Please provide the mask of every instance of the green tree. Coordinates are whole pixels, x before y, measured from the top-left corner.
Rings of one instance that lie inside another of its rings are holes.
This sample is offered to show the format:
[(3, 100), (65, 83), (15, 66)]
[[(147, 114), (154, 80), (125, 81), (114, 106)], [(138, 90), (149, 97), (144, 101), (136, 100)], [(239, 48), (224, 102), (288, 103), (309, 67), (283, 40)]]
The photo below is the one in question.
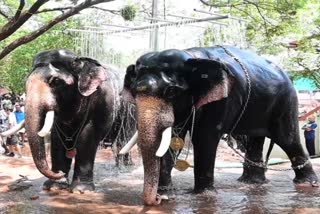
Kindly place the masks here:
[[(246, 37), (250, 47), (255, 47), (256, 51), (261, 54), (278, 55), (286, 55), (283, 58), (283, 64), (293, 78), (307, 77), (311, 79), (320, 87), (319, 68), (320, 64), (319, 57), (320, 48), (319, 43), (320, 27), (320, 2), (317, 0), (286, 0), (288, 1), (275, 0), (208, 0), (210, 1), (200, 0), (203, 4), (211, 7), (220, 8), (220, 11), (232, 14), (234, 16), (245, 18), (247, 21), (247, 33)], [(292, 48), (288, 42), (297, 42), (297, 46)]]
[(285, 36), (292, 37), (292, 42), (296, 45), (288, 49), (288, 55), (290, 56), (285, 62), (286, 67), (291, 71), (292, 77), (294, 79), (298, 79), (304, 77), (313, 80), (316, 86), (320, 89), (320, 27), (320, 2), (310, 0), (303, 8), (297, 11), (297, 17), (295, 26), (293, 27), (290, 33)]
[[(18, 47), (32, 41), (59, 23), (76, 14), (83, 10), (98, 4), (112, 1), (114, 0), (85, 0), (78, 4), (78, 0), (68, 0), (63, 1), (55, 0), (8, 0), (0, 2), (0, 22), (1, 26), (0, 31), (0, 39), (1, 43), (0, 56), (0, 60), (2, 59)], [(50, 5), (46, 7), (47, 3), (55, 3), (56, 7)]]
[(4, 59), (0, 61), (0, 85), (5, 87), (9, 89), (14, 93), (18, 94), (23, 92), (25, 89), (25, 78), (29, 73), (32, 66), (32, 61), (35, 55), (39, 52), (46, 49), (63, 48), (70, 49), (74, 49), (73, 44), (73, 40), (76, 38), (72, 38), (70, 34), (66, 33), (66, 29), (69, 28), (80, 25), (78, 20), (71, 20), (65, 22), (64, 25), (58, 25), (49, 30), (47, 33), (42, 35), (42, 36), (12, 52), (9, 56)]
[[(112, 1), (114, 0), (86, 0), (82, 1), (74, 0), (6, 0), (0, 2), (0, 86), (4, 86), (10, 89), (15, 93), (21, 93), (24, 89), (24, 79), (30, 68), (32, 59), (36, 53), (44, 49), (62, 47), (71, 48), (71, 37), (63, 33), (65, 28), (71, 23), (65, 21), (71, 17), (88, 8), (101, 9), (93, 6), (98, 4)], [(109, 11), (105, 9), (103, 11)], [(47, 32), (49, 34), (43, 34)]]

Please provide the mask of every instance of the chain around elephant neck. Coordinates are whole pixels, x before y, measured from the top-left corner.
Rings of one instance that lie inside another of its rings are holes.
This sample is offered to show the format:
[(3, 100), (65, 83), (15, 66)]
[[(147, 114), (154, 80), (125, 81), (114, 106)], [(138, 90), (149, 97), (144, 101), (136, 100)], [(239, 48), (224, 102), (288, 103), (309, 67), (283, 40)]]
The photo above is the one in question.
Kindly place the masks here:
[(227, 140), (228, 144), (231, 143), (231, 139), (230, 138), (232, 133), (235, 129), (240, 121), (246, 109), (251, 96), (251, 81), (248, 70), (242, 62), (228, 50), (225, 47), (221, 46), (217, 46), (220, 47), (225, 51), (226, 55), (227, 54), (235, 60), (241, 67), (245, 74), (247, 83), (247, 96), (246, 100), (238, 117), (236, 121), (232, 127), (229, 133), (228, 132)]
[[(56, 120), (55, 119), (54, 124), (57, 134), (57, 135), (62, 144), (67, 151), (74, 149), (78, 141), (78, 139), (84, 127), (86, 121), (88, 117), (89, 111), (91, 104), (92, 100), (91, 95), (88, 99), (87, 107), (85, 113), (85, 115), (78, 129), (69, 137), (65, 134), (59, 126)], [(72, 146), (73, 147), (68, 148), (65, 143), (66, 142), (74, 142)], [(65, 139), (63, 140), (60, 134), (61, 133)], [(74, 138), (75, 136), (75, 140)]]
[[(196, 107), (192, 106), (192, 109), (190, 113), (187, 117), (185, 121), (179, 124), (183, 124), (179, 127), (179, 125), (177, 125), (177, 126), (173, 128), (173, 134), (176, 136), (180, 136), (181, 131), (182, 132), (189, 121), (189, 120), (193, 114), (193, 118), (195, 114), (195, 108)], [(192, 132), (191, 130), (192, 133), (193, 131), (193, 126), (194, 121), (193, 120), (191, 127)], [(177, 131), (178, 130), (180, 131)]]
[[(186, 125), (192, 116), (191, 126), (190, 133), (190, 138), (192, 142), (193, 133), (194, 129), (195, 117), (195, 106), (192, 106), (192, 109), (190, 114), (185, 121), (180, 129), (180, 131), (178, 133), (174, 131), (174, 135), (180, 137), (180, 134), (184, 129)], [(180, 151), (177, 153), (174, 152), (169, 149), (170, 154), (174, 161), (174, 163), (175, 165), (178, 158), (179, 154), (180, 156)], [(186, 160), (187, 160), (190, 150), (190, 141), (188, 144), (187, 153), (185, 159)]]

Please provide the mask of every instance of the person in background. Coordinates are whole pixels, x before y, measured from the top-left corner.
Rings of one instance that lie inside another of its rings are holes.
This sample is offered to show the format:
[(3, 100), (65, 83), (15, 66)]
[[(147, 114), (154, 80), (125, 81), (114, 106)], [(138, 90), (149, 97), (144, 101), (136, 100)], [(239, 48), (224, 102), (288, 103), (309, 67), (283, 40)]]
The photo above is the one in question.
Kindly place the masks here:
[[(12, 135), (7, 137), (7, 139), (6, 143), (8, 147), (10, 153), (6, 155), (13, 158), (15, 154), (14, 153), (16, 150), (18, 158), (20, 158), (22, 157), (21, 150), (18, 144), (19, 141), (17, 135), (15, 134)], [(13, 106), (11, 105), (7, 105), (6, 108), (6, 112), (8, 116), (8, 124), (9, 124), (8, 128), (10, 129), (15, 126), (17, 125), (15, 114), (13, 112)]]
[[(16, 103), (15, 108), (14, 114), (15, 114), (17, 124), (21, 123), (25, 118), (25, 113), (23, 112), (19, 103)], [(21, 142), (20, 140), (20, 144), (23, 148), (24, 145), (25, 135), (25, 130), (24, 128), (22, 129), (18, 132), (20, 136)]]
[(25, 105), (23, 100), (21, 97), (19, 104), (22, 112), (25, 112), (25, 106), (24, 108)]
[(2, 107), (3, 109), (5, 105), (6, 106), (12, 105), (11, 98), (10, 100), (11, 96), (9, 94), (5, 94), (3, 97), (2, 101), (1, 102)]
[(306, 145), (307, 150), (309, 154), (309, 156), (311, 156), (315, 155), (315, 129), (317, 128), (317, 124), (315, 122), (315, 115), (314, 117), (313, 115), (308, 117), (308, 123), (303, 126), (302, 129), (304, 130), (304, 134)]
[[(5, 110), (1, 108), (0, 113), (0, 132), (4, 132), (4, 131), (8, 130), (8, 116)], [(4, 150), (4, 153), (2, 154), (6, 154), (5, 155), (9, 153), (9, 150), (7, 146), (6, 145), (6, 137), (0, 137), (1, 145)], [(6, 106), (3, 107), (6, 108)]]

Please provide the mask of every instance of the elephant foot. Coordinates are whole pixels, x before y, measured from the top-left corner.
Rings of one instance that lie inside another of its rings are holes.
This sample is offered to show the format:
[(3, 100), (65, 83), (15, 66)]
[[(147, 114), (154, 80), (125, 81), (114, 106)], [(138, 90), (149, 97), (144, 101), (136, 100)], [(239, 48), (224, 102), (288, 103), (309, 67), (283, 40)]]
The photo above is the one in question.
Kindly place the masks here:
[(293, 158), (292, 160), (293, 166), (297, 166), (295, 167), (297, 168), (293, 167), (295, 172), (295, 177), (293, 180), (295, 184), (310, 183), (312, 187), (313, 186), (318, 187), (318, 178), (312, 167), (312, 165), (310, 161), (302, 157), (297, 157), (299, 158)]
[(197, 194), (202, 193), (206, 191), (209, 191), (214, 190), (213, 181), (213, 177), (199, 177), (195, 179), (195, 185), (193, 193)]
[(314, 171), (313, 171), (312, 167), (308, 166), (303, 167), (305, 168), (300, 169), (296, 169), (295, 172), (296, 175), (293, 181), (296, 184), (309, 183), (312, 185), (310, 186), (318, 187), (318, 178)]
[(68, 189), (69, 187), (69, 183), (68, 179), (64, 177), (65, 178), (63, 178), (56, 180), (49, 179), (43, 183), (43, 190), (60, 189), (58, 190), (64, 189)]
[(70, 192), (74, 193), (78, 193), (82, 194), (86, 192), (91, 192), (95, 190), (95, 186), (93, 182), (91, 181), (73, 181), (70, 187)]
[(170, 191), (177, 189), (172, 185), (174, 184), (170, 183), (169, 185), (159, 185), (157, 193), (161, 195), (169, 192)]
[(243, 169), (243, 173), (241, 177), (237, 179), (239, 180), (238, 181), (249, 184), (263, 184), (268, 182), (268, 181), (265, 176), (265, 169), (261, 167), (253, 166), (249, 165), (245, 163)]
[(196, 188), (196, 186), (192, 192), (194, 194), (201, 194), (208, 191), (215, 191), (215, 190), (214, 186), (207, 186), (209, 187), (201, 188)]
[(270, 181), (264, 176), (251, 176), (243, 175), (237, 179), (240, 183), (241, 182), (248, 184), (262, 184), (267, 183)]
[(123, 166), (129, 167), (134, 166), (134, 163), (133, 162), (130, 154), (125, 154), (127, 155), (117, 155), (115, 160), (116, 164), (117, 169), (118, 168), (121, 168)]
[(124, 162), (124, 166), (130, 167), (134, 166), (134, 164), (132, 160), (131, 159), (129, 160), (125, 160)]
[(169, 190), (173, 188), (173, 185), (170, 173), (162, 172), (160, 172), (159, 185), (158, 189)]

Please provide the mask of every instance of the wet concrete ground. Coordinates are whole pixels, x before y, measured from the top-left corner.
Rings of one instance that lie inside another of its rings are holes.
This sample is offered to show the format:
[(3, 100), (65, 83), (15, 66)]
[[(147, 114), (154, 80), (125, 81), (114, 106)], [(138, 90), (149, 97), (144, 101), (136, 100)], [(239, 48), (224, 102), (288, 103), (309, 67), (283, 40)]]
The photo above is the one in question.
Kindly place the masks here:
[[(42, 191), (42, 184), (46, 179), (36, 170), (31, 157), (23, 157), (22, 159), (0, 156), (0, 213), (24, 213), (28, 214), (57, 213), (114, 213), (118, 214), (127, 213), (179, 213), (183, 214), (194, 213), (243, 213), (248, 214), (271, 213), (297, 213), (301, 214), (320, 213), (320, 188), (312, 188), (309, 184), (297, 186), (292, 183), (294, 176), (293, 171), (267, 171), (267, 177), (271, 182), (261, 185), (250, 185), (241, 183), (236, 180), (242, 174), (242, 168), (222, 168), (228, 164), (236, 162), (239, 158), (223, 151), (219, 150), (217, 167), (215, 171), (215, 189), (196, 196), (190, 193), (193, 187), (193, 173), (191, 168), (184, 172), (173, 171), (173, 181), (176, 189), (170, 192), (168, 201), (164, 201), (160, 207), (143, 207), (142, 198), (143, 172), (140, 158), (134, 158), (135, 166), (129, 169), (115, 169), (111, 149), (98, 151), (95, 173), (96, 192), (83, 194), (73, 193), (62, 190)], [(311, 160), (319, 177), (320, 167), (320, 158)], [(282, 169), (291, 167), (289, 162), (271, 167)], [(20, 175), (27, 176), (27, 180), (23, 181)]]

